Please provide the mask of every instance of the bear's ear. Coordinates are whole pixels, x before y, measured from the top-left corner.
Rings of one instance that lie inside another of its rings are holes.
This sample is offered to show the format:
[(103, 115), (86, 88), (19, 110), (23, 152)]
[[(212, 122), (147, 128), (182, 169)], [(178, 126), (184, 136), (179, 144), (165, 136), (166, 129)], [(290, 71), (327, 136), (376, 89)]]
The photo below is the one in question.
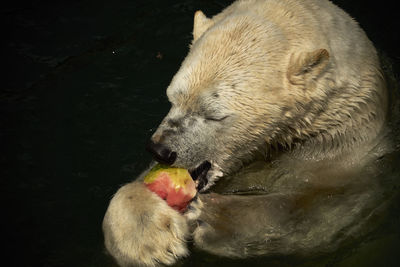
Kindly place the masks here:
[(213, 23), (211, 19), (207, 18), (202, 11), (198, 10), (197, 12), (196, 10), (194, 17), (193, 36), (193, 42), (197, 40), (208, 28), (212, 26)]
[(290, 82), (295, 85), (300, 85), (307, 86), (311, 82), (316, 80), (320, 74), (322, 74), (329, 61), (329, 52), (325, 49), (318, 49), (311, 52), (303, 52), (299, 54), (292, 54), (290, 60), (289, 67), (287, 73), (287, 77)]

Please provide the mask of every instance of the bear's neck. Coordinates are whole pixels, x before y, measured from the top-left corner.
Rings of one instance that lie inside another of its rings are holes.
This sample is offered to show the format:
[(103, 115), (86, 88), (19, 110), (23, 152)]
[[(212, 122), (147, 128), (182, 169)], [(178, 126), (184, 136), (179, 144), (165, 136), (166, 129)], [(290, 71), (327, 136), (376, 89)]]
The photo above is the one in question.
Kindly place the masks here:
[(279, 144), (288, 147), (292, 155), (297, 158), (303, 158), (309, 160), (323, 160), (342, 159), (346, 161), (350, 160), (354, 162), (360, 161), (372, 152), (376, 155), (374, 150), (384, 150), (381, 146), (385, 146), (383, 136), (386, 112), (386, 92), (382, 86), (382, 92), (368, 92), (368, 98), (359, 96), (366, 92), (356, 92), (353, 96), (346, 93), (336, 95), (331, 97), (327, 102), (326, 108), (323, 112), (311, 114), (306, 114), (305, 119), (298, 119), (295, 127), (289, 123), (287, 129), (291, 134), (277, 138)]

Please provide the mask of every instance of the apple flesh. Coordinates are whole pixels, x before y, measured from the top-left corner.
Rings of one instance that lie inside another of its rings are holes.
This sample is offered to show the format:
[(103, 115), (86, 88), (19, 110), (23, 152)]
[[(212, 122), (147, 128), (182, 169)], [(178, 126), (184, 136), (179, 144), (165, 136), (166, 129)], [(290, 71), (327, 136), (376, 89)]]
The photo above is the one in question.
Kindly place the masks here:
[(166, 201), (169, 206), (180, 212), (184, 212), (190, 202), (196, 194), (196, 186), (189, 173), (186, 169), (178, 168), (171, 167), (158, 164), (150, 170), (150, 172), (144, 177), (144, 182), (148, 189), (155, 193), (159, 196)]

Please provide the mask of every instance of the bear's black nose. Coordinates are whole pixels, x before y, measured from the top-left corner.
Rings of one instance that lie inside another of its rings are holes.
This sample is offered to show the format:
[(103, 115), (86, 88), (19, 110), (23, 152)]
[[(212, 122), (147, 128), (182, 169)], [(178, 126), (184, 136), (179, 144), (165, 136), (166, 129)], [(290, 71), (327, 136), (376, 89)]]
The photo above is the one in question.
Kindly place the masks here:
[(177, 156), (176, 152), (172, 152), (169, 148), (164, 145), (159, 143), (154, 143), (151, 139), (150, 141), (146, 146), (146, 150), (151, 153), (154, 159), (160, 163), (168, 165), (172, 165), (175, 161)]

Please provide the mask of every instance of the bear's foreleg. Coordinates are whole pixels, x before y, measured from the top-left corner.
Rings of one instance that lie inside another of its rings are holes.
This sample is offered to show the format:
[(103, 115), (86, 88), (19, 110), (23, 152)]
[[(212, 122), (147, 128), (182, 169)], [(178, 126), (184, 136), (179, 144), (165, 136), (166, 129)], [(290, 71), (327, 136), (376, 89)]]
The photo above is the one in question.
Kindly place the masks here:
[(186, 241), (189, 235), (189, 231), (186, 218), (177, 211), (168, 206), (166, 202), (148, 189), (141, 181), (136, 181), (123, 186), (117, 192), (111, 201), (104, 218), (103, 223), (103, 229), (105, 241), (105, 245), (109, 253), (113, 256), (120, 266), (157, 266), (161, 264), (169, 265), (174, 263), (181, 257), (188, 255), (188, 251)]
[(265, 195), (222, 195), (213, 193), (207, 194), (200, 194), (186, 214), (192, 228), (195, 246), (210, 253), (231, 258), (244, 258), (254, 256), (259, 256), (315, 253), (319, 251), (326, 251), (334, 248), (346, 235), (337, 235), (345, 228), (350, 234), (352, 229), (357, 228), (362, 224), (360, 216), (361, 212), (371, 199), (371, 194), (350, 193), (339, 191), (335, 188), (329, 189), (315, 189), (303, 192), (272, 193)]
[(209, 194), (199, 194), (197, 198), (191, 205), (188, 212), (185, 214), (193, 228), (193, 239), (196, 247), (214, 254), (234, 258), (243, 258), (251, 256), (268, 254), (274, 249), (271, 245), (270, 241), (274, 241), (290, 233), (291, 229), (290, 222), (292, 217), (289, 211), (293, 205), (287, 195), (281, 194), (276, 194), (253, 196), (223, 195), (211, 193)]

